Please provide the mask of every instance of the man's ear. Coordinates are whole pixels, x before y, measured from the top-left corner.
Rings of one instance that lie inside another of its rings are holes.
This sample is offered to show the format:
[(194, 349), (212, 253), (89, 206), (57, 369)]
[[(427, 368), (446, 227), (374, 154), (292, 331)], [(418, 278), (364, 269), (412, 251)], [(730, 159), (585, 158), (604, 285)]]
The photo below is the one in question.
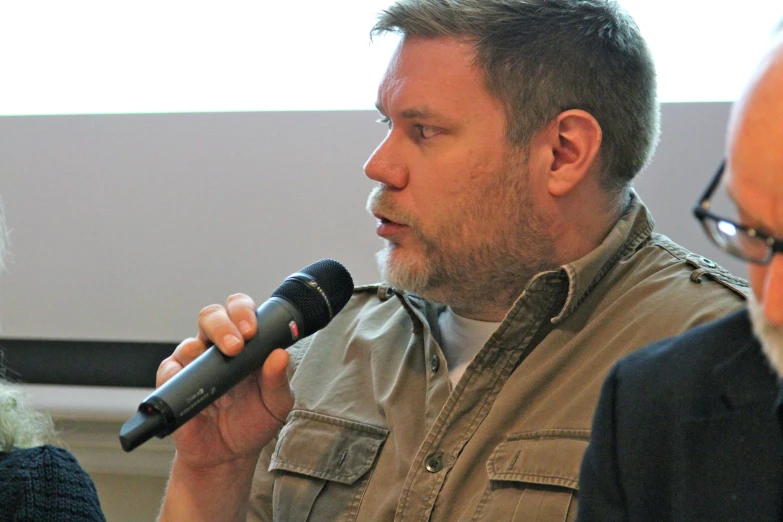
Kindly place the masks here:
[(565, 196), (582, 181), (592, 171), (598, 157), (602, 140), (602, 130), (596, 119), (586, 111), (574, 109), (562, 112), (544, 129), (540, 133), (538, 145), (546, 147), (549, 160), (547, 179), (547, 187), (550, 194), (555, 197)]

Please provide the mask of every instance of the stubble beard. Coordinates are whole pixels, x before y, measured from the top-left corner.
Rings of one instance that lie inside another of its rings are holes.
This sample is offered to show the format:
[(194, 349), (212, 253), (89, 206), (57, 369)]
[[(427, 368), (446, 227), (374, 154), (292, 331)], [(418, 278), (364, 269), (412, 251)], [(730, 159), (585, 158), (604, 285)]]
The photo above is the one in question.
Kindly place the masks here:
[(754, 334), (759, 342), (766, 357), (770, 365), (777, 375), (779, 379), (783, 378), (783, 327), (774, 325), (769, 321), (764, 313), (762, 304), (758, 302), (754, 295), (750, 295), (748, 299), (748, 309)]
[(418, 241), (419, 251), (411, 252), (386, 240), (383, 248), (375, 256), (382, 279), (391, 286), (449, 306), (466, 314), (479, 313), (489, 308), (509, 310), (530, 279), (539, 272), (553, 267), (553, 242), (546, 233), (546, 221), (534, 207), (527, 190), (527, 169), (512, 169), (506, 165), (481, 192), (468, 196), (472, 202), (454, 206), (457, 213), (450, 224), (442, 224), (435, 232), (424, 233), (416, 219), (396, 208), (382, 187), (376, 187), (369, 196), (367, 208), (386, 215), (395, 221), (408, 225)]

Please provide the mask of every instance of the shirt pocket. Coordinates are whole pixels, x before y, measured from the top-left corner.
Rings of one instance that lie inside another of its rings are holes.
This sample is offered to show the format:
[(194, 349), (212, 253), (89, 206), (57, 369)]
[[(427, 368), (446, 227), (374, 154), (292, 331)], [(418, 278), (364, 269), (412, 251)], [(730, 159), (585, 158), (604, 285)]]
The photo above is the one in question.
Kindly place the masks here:
[(271, 459), (269, 470), (275, 473), (273, 497), (273, 520), (283, 522), (302, 522), (309, 520), (352, 520), (356, 518), (363, 494), (380, 450), (388, 435), (388, 430), (370, 425), (308, 411), (294, 410), (290, 415), (279, 435), (276, 447)]
[(487, 463), (487, 469), (490, 483), (480, 503), (473, 521), (547, 522), (575, 520), (579, 470), (588, 441), (589, 432), (582, 430), (542, 430), (542, 431), (514, 434), (495, 448)]

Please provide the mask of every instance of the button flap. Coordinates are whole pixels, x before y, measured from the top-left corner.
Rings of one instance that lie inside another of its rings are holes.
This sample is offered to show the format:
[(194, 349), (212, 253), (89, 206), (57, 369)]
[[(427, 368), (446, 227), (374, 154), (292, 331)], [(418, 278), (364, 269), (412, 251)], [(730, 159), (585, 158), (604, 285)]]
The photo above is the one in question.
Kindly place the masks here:
[(487, 464), (487, 468), (491, 481), (511, 481), (532, 483), (542, 485), (551, 485), (578, 489), (578, 479), (581, 462), (588, 443), (589, 435), (588, 430), (544, 430), (510, 435), (507, 440), (496, 447)]
[(350, 485), (354, 483), (372, 467), (382, 445), (389, 433), (387, 429), (307, 411), (293, 410), (278, 437), (276, 448), (270, 463), (270, 471), (283, 470)]
[(685, 259), (686, 263), (696, 269), (691, 276), (691, 280), (697, 283), (701, 283), (701, 276), (706, 275), (715, 281), (732, 290), (744, 298), (747, 298), (750, 291), (746, 280), (732, 274), (714, 262), (704, 257), (693, 254), (688, 254)]

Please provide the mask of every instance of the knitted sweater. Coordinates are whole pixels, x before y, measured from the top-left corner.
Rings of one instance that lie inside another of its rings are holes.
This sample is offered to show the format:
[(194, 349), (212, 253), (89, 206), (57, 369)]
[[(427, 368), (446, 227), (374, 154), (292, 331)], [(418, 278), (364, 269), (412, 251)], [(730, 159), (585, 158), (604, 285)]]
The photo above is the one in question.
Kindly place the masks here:
[(94, 484), (72, 455), (66, 450), (49, 445), (26, 449), (15, 449), (6, 453), (0, 452), (0, 522), (82, 522), (105, 521)]

